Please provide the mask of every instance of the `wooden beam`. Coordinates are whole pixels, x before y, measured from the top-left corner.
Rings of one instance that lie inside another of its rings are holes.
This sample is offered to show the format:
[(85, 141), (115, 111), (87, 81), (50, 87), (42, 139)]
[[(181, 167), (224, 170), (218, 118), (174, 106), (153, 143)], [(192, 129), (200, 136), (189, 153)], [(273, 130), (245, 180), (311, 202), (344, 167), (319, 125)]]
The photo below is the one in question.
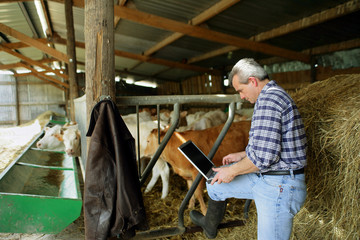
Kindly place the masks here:
[(85, 23), (84, 30), (86, 45), (85, 51), (86, 69), (86, 90), (87, 120), (89, 123), (92, 109), (101, 96), (110, 96), (113, 101), (116, 101), (115, 94), (116, 90), (114, 76), (115, 78), (114, 65), (115, 67), (114, 48), (114, 1), (109, 1), (87, 0), (85, 6)]
[(58, 59), (67, 63), (69, 63), (69, 59), (68, 59), (67, 55), (54, 49), (39, 41), (28, 36), (9, 27), (1, 23), (0, 24), (0, 32), (4, 32), (3, 33), (13, 37), (29, 45), (38, 49), (43, 52), (48, 54)]
[(49, 67), (46, 66), (36, 61), (22, 55), (6, 47), (1, 44), (0, 45), (0, 52), (1, 50), (10, 54), (32, 65), (35, 65), (44, 69), (47, 71), (52, 72), (59, 76), (60, 77), (65, 78), (63, 79), (68, 79), (68, 76), (64, 74), (60, 73), (60, 71), (58, 70), (54, 70)]
[(71, 119), (71, 121), (75, 121), (75, 109), (74, 102), (73, 100), (78, 97), (78, 86), (76, 76), (76, 63), (75, 38), (74, 28), (72, 0), (65, 0), (65, 16), (66, 20), (67, 40), (67, 53), (69, 57), (68, 71), (70, 88), (69, 89), (70, 109), (70, 113), (69, 115)]
[(333, 8), (325, 10), (307, 17), (301, 19), (297, 21), (283, 25), (279, 27), (256, 35), (249, 39), (253, 40), (258, 41), (263, 41), (268, 39), (273, 38), (306, 28), (340, 17), (354, 12), (360, 10), (360, 1), (356, 0), (352, 0), (345, 3), (339, 5)]
[(48, 27), (48, 29), (46, 29), (46, 34), (47, 36), (51, 36), (53, 35), (53, 31), (51, 26), (52, 26), (50, 19), (48, 15), (48, 12), (44, 2), (44, 0), (40, 0), (42, 10)]
[(129, 58), (137, 60), (144, 62), (146, 62), (163, 65), (174, 68), (177, 68), (189, 70), (199, 72), (204, 72), (212, 74), (218, 75), (221, 73), (217, 70), (213, 70), (211, 69), (198, 66), (180, 63), (179, 62), (175, 62), (163, 59), (153, 58), (137, 54), (135, 54), (118, 50), (115, 50), (115, 55), (118, 56)]
[(360, 46), (360, 38), (356, 38), (358, 39), (354, 39), (342, 42), (326, 45), (313, 48), (302, 51), (306, 54), (317, 55), (324, 54), (333, 52), (338, 51), (340, 51), (355, 48), (359, 48)]
[[(325, 22), (332, 19), (346, 15), (359, 10), (360, 8), (360, 2), (357, 0), (352, 0), (342, 4), (341, 4), (333, 8), (319, 12), (308, 17), (303, 18), (297, 21), (292, 22), (270, 30), (256, 35), (249, 38), (249, 40), (259, 41), (257, 42), (263, 41), (283, 35), (309, 27), (313, 26), (320, 23)], [(193, 63), (207, 59), (213, 57), (227, 53), (231, 51), (235, 51), (241, 49), (238, 47), (231, 46), (227, 46), (204, 54), (190, 59), (188, 61), (189, 63)], [(301, 51), (305, 54), (311, 54), (308, 52)]]
[(229, 52), (234, 51), (240, 49), (240, 48), (233, 46), (228, 46), (212, 51), (206, 53), (189, 59), (188, 61), (189, 63), (193, 63), (197, 62), (217, 56), (228, 53)]
[[(121, 18), (120, 16), (114, 16), (114, 28), (115, 30)], [(125, 6), (127, 1), (128, 0), (120, 0), (118, 3), (119, 6)]]
[[(118, 50), (114, 50), (115, 55), (120, 57), (129, 58), (136, 60), (162, 65), (174, 68), (177, 68), (189, 70), (197, 72), (204, 72), (215, 75), (219, 75), (221, 73), (217, 70), (215, 70), (194, 65), (181, 63), (162, 59), (154, 58), (150, 58), (146, 56), (127, 52)], [(16, 43), (18, 44), (13, 44), (7, 43), (9, 44), (3, 44), (3, 46), (17, 48), (25, 47), (29, 45), (24, 44)], [(60, 44), (67, 45), (67, 43), (66, 39), (58, 38), (54, 38), (54, 43)], [(76, 41), (75, 43), (76, 47), (82, 48), (85, 49), (85, 43)], [(40, 39), (40, 41), (48, 41), (45, 39)], [(0, 49), (1, 51), (1, 46)]]
[(20, 117), (21, 119), (20, 112), (19, 95), (19, 93), (18, 80), (19, 79), (15, 78), (15, 94), (16, 110), (16, 125), (20, 125)]
[[(189, 21), (190, 26), (191, 25), (198, 25), (202, 23), (215, 16), (221, 12), (227, 9), (240, 1), (241, 0), (221, 0), (212, 6)], [(144, 56), (148, 56), (152, 54), (162, 48), (168, 45), (185, 35), (182, 33), (177, 32), (172, 34), (158, 43), (154, 46), (144, 52)]]
[(119, 6), (115, 6), (115, 14), (125, 19), (146, 25), (166, 30), (175, 32), (179, 32), (190, 36), (204, 39), (225, 44), (239, 47), (257, 52), (261, 52), (269, 55), (273, 55), (282, 57), (294, 60), (298, 60), (304, 62), (310, 62), (310, 56), (304, 54), (263, 43), (260, 43), (246, 39), (214, 31), (196, 26), (192, 26), (184, 23), (165, 18), (142, 12), (137, 10)]
[[(84, 8), (85, 4), (85, 1), (83, 0), (73, 0), (73, 6), (76, 7), (80, 8)], [(51, 1), (60, 3), (64, 3), (65, 0), (51, 0)]]
[[(304, 50), (302, 52), (306, 53), (304, 54), (318, 55), (330, 53), (338, 51), (346, 50), (354, 48), (359, 48), (360, 46), (360, 39), (358, 38), (354, 39), (337, 43), (333, 44), (325, 45), (317, 47)], [(263, 59), (259, 61), (260, 64), (267, 65), (271, 65), (271, 64), (284, 62), (287, 60), (285, 59), (276, 57), (272, 57), (272, 58)]]
[(38, 62), (43, 64), (46, 63), (51, 63), (59, 60), (55, 59), (56, 58), (43, 58), (43, 59), (38, 61)]
[[(123, 57), (141, 61), (146, 62), (162, 65), (170, 67), (184, 69), (199, 72), (205, 72), (211, 74), (217, 75), (221, 73), (220, 72), (216, 70), (211, 69), (197, 66), (188, 64), (185, 64), (177, 62), (161, 59), (149, 57), (143, 55), (137, 54), (132, 53), (119, 50), (114, 50), (115, 57), (116, 56)], [(58, 38), (54, 40), (54, 42), (60, 44), (64, 44), (66, 45), (67, 40), (60, 38)], [(75, 45), (80, 48), (85, 48), (85, 43), (80, 42), (76, 41)]]
[[(43, 80), (50, 83), (52, 85), (60, 89), (65, 91), (65, 88), (69, 88), (69, 85), (54, 78), (50, 76), (48, 76), (41, 72), (35, 71), (37, 70), (28, 65), (23, 63), (22, 66), (23, 67), (31, 71), (33, 74), (34, 75)], [(61, 86), (57, 85), (60, 84)], [(62, 86), (64, 87), (61, 87)]]
[(0, 70), (8, 70), (16, 68), (21, 67), (21, 63), (17, 62), (19, 63), (8, 64), (0, 65)]

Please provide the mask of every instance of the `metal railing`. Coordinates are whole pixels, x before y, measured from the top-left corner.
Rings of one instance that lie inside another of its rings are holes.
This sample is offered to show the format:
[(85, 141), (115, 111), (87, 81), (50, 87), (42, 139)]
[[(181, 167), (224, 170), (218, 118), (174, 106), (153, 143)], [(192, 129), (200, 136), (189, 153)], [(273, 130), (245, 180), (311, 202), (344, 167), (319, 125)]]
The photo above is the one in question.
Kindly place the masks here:
[[(158, 124), (160, 124), (159, 111), (159, 106), (172, 104), (175, 118), (169, 128), (155, 153), (146, 167), (142, 175), (140, 175), (140, 184), (143, 185), (172, 135), (178, 125), (180, 116), (180, 104), (200, 103), (229, 104), (229, 111), (228, 118), (223, 128), (214, 144), (209, 152), (208, 157), (211, 161), (214, 156), (226, 134), (234, 118), (236, 103), (240, 104), (243, 103), (238, 94), (234, 95), (215, 94), (211, 95), (186, 95), (164, 96), (147, 96), (125, 97), (117, 97), (116, 101), (118, 106), (136, 106), (137, 114), (137, 129), (138, 157), (140, 157), (139, 146), (140, 148), (139, 123), (139, 106), (157, 105), (158, 120)], [(149, 239), (179, 235), (191, 231), (197, 231), (184, 227), (184, 212), (187, 205), (194, 192), (201, 180), (202, 175), (199, 173), (182, 202), (178, 214), (178, 226), (162, 229), (145, 231), (137, 233), (134, 239)], [(233, 221), (233, 222), (219, 226), (221, 228), (231, 226), (236, 226), (243, 225), (243, 221)]]

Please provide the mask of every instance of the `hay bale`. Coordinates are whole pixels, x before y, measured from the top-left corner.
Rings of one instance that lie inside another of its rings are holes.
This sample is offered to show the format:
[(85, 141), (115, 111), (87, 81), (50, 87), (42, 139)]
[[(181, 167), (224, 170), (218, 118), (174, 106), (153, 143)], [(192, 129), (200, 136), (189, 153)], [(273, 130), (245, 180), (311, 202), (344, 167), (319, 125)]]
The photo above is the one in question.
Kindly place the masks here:
[(300, 213), (296, 216), (294, 224), (294, 239), (359, 239), (360, 235), (359, 221), (360, 217), (360, 190), (359, 186), (360, 176), (360, 157), (358, 145), (360, 141), (360, 74), (354, 75), (338, 75), (323, 81), (314, 83), (292, 95), (298, 107), (303, 118), (309, 145), (308, 154), (308, 166), (306, 172), (306, 177), (308, 189), (308, 195), (304, 206)]

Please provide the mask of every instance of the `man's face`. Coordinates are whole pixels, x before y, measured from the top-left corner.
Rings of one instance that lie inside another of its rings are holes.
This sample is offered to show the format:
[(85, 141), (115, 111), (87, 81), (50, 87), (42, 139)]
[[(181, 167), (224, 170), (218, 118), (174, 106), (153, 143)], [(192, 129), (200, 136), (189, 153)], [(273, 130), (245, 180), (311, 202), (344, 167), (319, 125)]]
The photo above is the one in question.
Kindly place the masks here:
[(257, 80), (251, 79), (249, 77), (249, 79), (248, 83), (244, 84), (245, 83), (240, 83), (241, 79), (239, 79), (238, 75), (234, 75), (233, 77), (232, 84), (234, 88), (240, 95), (241, 99), (244, 99), (250, 102), (251, 103), (255, 103), (257, 99), (258, 96), (256, 88), (257, 84), (257, 83), (253, 82)]

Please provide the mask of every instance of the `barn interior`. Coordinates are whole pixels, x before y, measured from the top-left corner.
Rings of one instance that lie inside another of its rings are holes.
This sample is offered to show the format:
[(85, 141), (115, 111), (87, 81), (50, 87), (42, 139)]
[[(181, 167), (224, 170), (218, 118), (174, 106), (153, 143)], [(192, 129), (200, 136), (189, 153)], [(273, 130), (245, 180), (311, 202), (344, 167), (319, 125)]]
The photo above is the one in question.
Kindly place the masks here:
[[(230, 108), (228, 102), (236, 101), (236, 113), (249, 113), (254, 106), (248, 102), (240, 100), (228, 79), (228, 74), (240, 58), (253, 58), (260, 63), (274, 80), (292, 95), (299, 108), (304, 119), (310, 144), (309, 153), (309, 166), (306, 173), (309, 193), (306, 204), (295, 220), (292, 239), (359, 239), (360, 235), (358, 221), (360, 205), (359, 197), (360, 161), (356, 145), (359, 141), (360, 77), (360, 4), (358, 0), (308, 0), (300, 1), (220, 0), (176, 1), (116, 0), (112, 1), (80, 0), (0, 0), (0, 126), (5, 128), (0, 134), (0, 139), (11, 132), (10, 127), (28, 126), (41, 114), (52, 112), (78, 122), (81, 133), (85, 136), (92, 108), (103, 96), (110, 96), (116, 103), (121, 114), (126, 115), (145, 108), (166, 109), (174, 110), (174, 103), (181, 103), (180, 110), (191, 113), (216, 109), (228, 112)], [(170, 195), (165, 200), (161, 200), (161, 183), (157, 184), (151, 193), (143, 194), (148, 213), (153, 215), (150, 225), (154, 228), (177, 225), (177, 211), (186, 193), (186, 183), (181, 184), (181, 178), (172, 172)], [(256, 239), (256, 207), (251, 205), (249, 217), (243, 226), (219, 230), (219, 239)], [(230, 203), (226, 220), (243, 219), (242, 212), (245, 202), (234, 200)], [(86, 165), (86, 137), (82, 137), (82, 151), (78, 171), (83, 173)], [(77, 231), (73, 236), (84, 239), (83, 220), (81, 216), (71, 227)], [(201, 232), (169, 237), (162, 239), (205, 239)], [(13, 139), (10, 143), (18, 141), (25, 148), (39, 129), (29, 129), (32, 137)], [(8, 165), (18, 156), (5, 152), (9, 140), (4, 140), (1, 157), (11, 158), (4, 164)], [(5, 237), (20, 238), (22, 233), (0, 233)], [(185, 210), (185, 225), (192, 225)], [(25, 149), (17, 147), (19, 154)], [(231, 100), (221, 100), (224, 96)]]

